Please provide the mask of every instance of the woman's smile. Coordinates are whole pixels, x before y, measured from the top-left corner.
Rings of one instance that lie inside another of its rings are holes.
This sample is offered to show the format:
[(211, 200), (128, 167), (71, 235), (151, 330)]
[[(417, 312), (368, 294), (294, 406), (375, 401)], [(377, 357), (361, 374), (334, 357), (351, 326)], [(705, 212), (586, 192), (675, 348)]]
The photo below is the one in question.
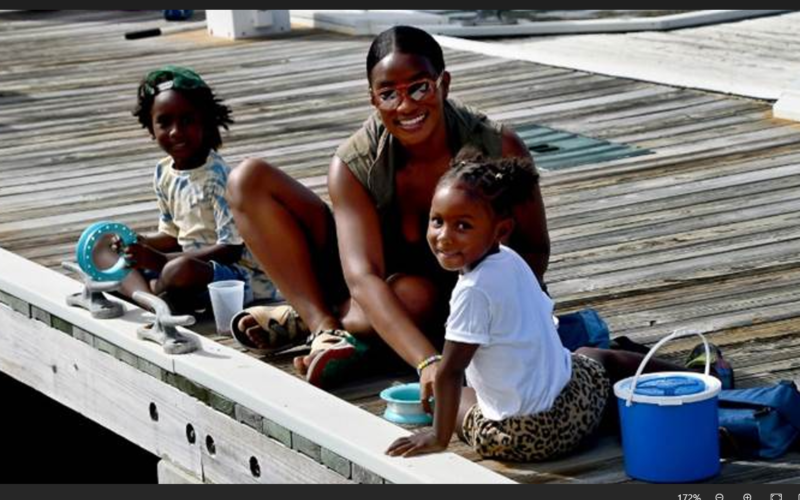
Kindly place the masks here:
[(406, 131), (411, 132), (419, 130), (423, 127), (425, 122), (429, 115), (430, 114), (426, 112), (422, 112), (413, 117), (407, 118), (397, 118), (397, 125)]

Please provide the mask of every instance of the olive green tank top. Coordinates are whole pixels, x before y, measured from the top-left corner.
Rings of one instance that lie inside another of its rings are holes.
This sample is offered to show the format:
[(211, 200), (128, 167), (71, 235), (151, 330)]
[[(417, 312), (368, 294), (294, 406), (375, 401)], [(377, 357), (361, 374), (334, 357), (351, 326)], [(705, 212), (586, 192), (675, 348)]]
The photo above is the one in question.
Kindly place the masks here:
[[(387, 131), (376, 111), (371, 115), (360, 129), (338, 148), (336, 156), (342, 160), (371, 195), (380, 214), (393, 202), (395, 189), (394, 176), (396, 171), (405, 161), (404, 147)], [(476, 148), (488, 157), (500, 157), (502, 153), (502, 130), (501, 125), (492, 121), (479, 111), (453, 100), (447, 100), (444, 107), (449, 146), (454, 157), (466, 144)]]
[[(405, 149), (385, 128), (376, 111), (366, 121), (362, 127), (337, 149), (336, 156), (343, 161), (371, 196), (378, 212), (386, 254), (387, 271), (393, 272), (422, 272), (438, 274), (442, 271), (426, 244), (410, 245), (403, 241), (399, 213), (395, 197), (395, 174), (405, 161)], [(500, 157), (502, 153), (502, 126), (478, 111), (454, 100), (447, 100), (444, 107), (444, 112), (450, 151), (454, 156), (466, 145), (473, 147), (488, 157)]]

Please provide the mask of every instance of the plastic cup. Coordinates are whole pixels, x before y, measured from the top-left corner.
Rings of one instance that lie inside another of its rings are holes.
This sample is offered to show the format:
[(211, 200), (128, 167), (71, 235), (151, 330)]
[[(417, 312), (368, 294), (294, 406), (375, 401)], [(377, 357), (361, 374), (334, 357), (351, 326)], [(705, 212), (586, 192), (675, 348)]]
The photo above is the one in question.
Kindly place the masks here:
[(244, 282), (236, 280), (228, 280), (210, 283), (208, 287), (218, 334), (231, 335), (231, 321), (234, 315), (242, 310), (244, 306)]

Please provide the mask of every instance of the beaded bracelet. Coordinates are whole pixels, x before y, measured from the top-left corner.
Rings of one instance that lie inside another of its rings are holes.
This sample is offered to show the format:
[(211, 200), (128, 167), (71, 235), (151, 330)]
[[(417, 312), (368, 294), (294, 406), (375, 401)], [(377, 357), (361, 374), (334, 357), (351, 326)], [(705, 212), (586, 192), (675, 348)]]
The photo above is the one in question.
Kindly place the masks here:
[(422, 371), (427, 367), (442, 360), (442, 355), (437, 354), (429, 357), (425, 359), (418, 364), (416, 368), (419, 376), (421, 376)]

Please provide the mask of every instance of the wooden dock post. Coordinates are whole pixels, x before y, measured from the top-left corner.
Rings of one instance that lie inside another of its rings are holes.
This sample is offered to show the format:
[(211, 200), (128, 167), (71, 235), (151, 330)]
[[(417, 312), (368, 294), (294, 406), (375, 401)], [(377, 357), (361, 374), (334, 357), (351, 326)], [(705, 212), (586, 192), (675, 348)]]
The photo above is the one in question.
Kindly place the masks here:
[(773, 116), (776, 118), (796, 121), (800, 121), (800, 78), (792, 83), (782, 94), (773, 107)]

